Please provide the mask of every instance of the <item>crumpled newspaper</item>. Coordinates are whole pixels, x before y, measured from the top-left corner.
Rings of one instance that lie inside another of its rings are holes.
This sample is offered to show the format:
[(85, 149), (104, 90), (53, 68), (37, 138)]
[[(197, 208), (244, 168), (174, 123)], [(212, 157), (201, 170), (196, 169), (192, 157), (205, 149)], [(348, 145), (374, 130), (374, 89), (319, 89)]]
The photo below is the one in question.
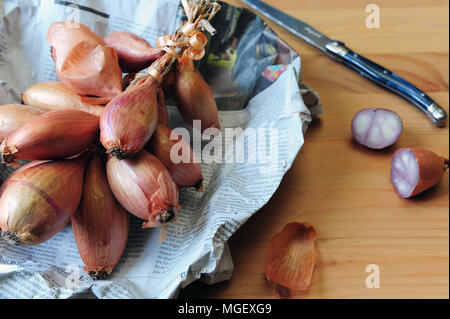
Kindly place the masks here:
[[(130, 235), (125, 253), (109, 279), (105, 281), (93, 281), (82, 270), (83, 264), (77, 250), (70, 225), (46, 243), (33, 247), (15, 247), (0, 239), (0, 298), (175, 298), (181, 289), (199, 278), (210, 284), (229, 279), (232, 275), (233, 265), (227, 242), (231, 235), (269, 200), (277, 189), (284, 175), (291, 166), (304, 142), (304, 134), (314, 115), (322, 112), (319, 97), (301, 82), (301, 64), (299, 56), (273, 33), (261, 19), (248, 10), (221, 3), (224, 7), (212, 22), (219, 32), (210, 41), (206, 56), (197, 66), (212, 88), (219, 106), (222, 131), (218, 138), (201, 141), (200, 154), (205, 181), (205, 191), (201, 193), (184, 189), (180, 191), (180, 202), (182, 206), (177, 223), (170, 226), (167, 242), (157, 243), (158, 230), (141, 230), (141, 221), (132, 216)], [(57, 21), (77, 19), (102, 36), (118, 31), (129, 31), (147, 39), (152, 45), (160, 35), (171, 34), (183, 19), (183, 12), (178, 0), (126, 1), (87, 0), (73, 1), (5, 0), (0, 3), (0, 104), (20, 103), (20, 93), (33, 84), (57, 79), (45, 35), (50, 24)], [(194, 131), (182, 121), (176, 107), (169, 106), (171, 128), (185, 127), (195, 137)], [(4, 180), (12, 170), (2, 166), (0, 176)], [(167, 103), (173, 105), (169, 97)]]

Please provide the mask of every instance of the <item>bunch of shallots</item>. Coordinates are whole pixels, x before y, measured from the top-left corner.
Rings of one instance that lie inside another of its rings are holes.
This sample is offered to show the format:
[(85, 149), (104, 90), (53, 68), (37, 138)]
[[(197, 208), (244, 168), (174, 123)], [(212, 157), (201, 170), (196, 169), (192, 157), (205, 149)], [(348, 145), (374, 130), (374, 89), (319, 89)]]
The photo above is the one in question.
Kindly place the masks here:
[[(201, 120), (203, 129), (212, 127), (219, 128), (217, 107), (211, 90), (193, 65), (192, 60), (203, 56), (206, 39), (201, 30), (214, 31), (209, 21), (221, 7), (207, 0), (182, 0), (189, 21), (173, 35), (164, 37), (162, 47), (154, 48), (146, 41), (128, 32), (117, 32), (103, 39), (84, 25), (75, 26), (70, 22), (57, 22), (50, 26), (47, 37), (60, 82), (47, 82), (33, 85), (22, 94), (25, 105), (0, 105), (0, 151), (2, 164), (19, 166), (18, 160), (31, 161), (17, 170), (3, 183), (0, 192), (0, 236), (12, 244), (35, 245), (45, 242), (72, 222), (76, 243), (88, 273), (99, 280), (111, 273), (125, 249), (129, 230), (128, 212), (143, 220), (143, 228), (161, 227), (159, 241), (164, 241), (167, 233), (167, 225), (176, 221), (179, 209), (178, 196), (179, 187), (191, 187), (201, 192), (203, 179), (201, 169), (189, 144), (168, 128), (169, 122), (163, 89), (160, 84), (170, 75), (172, 92), (182, 115), (188, 121)], [(172, 161), (171, 153), (174, 148), (183, 150), (181, 163)], [(133, 72), (128, 75), (122, 81), (122, 72)]]

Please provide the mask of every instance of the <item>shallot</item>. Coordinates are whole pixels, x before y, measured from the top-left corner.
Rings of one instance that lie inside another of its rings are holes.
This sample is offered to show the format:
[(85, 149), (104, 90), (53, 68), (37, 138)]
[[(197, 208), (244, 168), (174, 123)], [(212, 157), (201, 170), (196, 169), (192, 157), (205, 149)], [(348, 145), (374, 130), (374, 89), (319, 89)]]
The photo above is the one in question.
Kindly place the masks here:
[(36, 84), (27, 89), (22, 95), (22, 98), (25, 104), (47, 111), (53, 111), (71, 109), (83, 111), (99, 116), (103, 113), (104, 107), (99, 105), (93, 105), (85, 101), (102, 102), (95, 98), (83, 97), (73, 92), (62, 83), (54, 81), (51, 82), (45, 82)]
[(436, 185), (441, 179), (444, 173), (449, 167), (449, 160), (438, 155), (428, 150), (417, 148), (402, 148), (395, 153), (391, 164), (391, 180), (398, 194), (404, 198), (409, 198), (415, 196)]
[(150, 139), (156, 127), (158, 120), (158, 103), (157, 98), (158, 84), (152, 77), (148, 77), (145, 82), (135, 86), (130, 86), (122, 93), (111, 101), (106, 107), (100, 119), (100, 139), (103, 145), (110, 154), (120, 159), (132, 157), (136, 155), (146, 144)]
[(354, 138), (361, 144), (372, 149), (383, 149), (392, 145), (397, 141), (401, 134), (403, 127), (401, 119), (395, 112), (385, 109), (368, 108), (370, 109), (364, 109), (358, 112), (353, 119), (352, 124), (352, 130)]
[(143, 69), (148, 67), (166, 52), (158, 48), (154, 48), (144, 39), (130, 32), (117, 32), (110, 35), (104, 39), (106, 46), (114, 48), (118, 55), (120, 67), (124, 73), (131, 73), (138, 72)]
[(152, 154), (156, 156), (165, 166), (169, 171), (175, 183), (181, 187), (193, 187), (197, 190), (202, 190), (202, 184), (203, 180), (202, 171), (199, 163), (195, 156), (191, 146), (179, 135), (167, 128), (159, 124), (149, 143), (148, 148)]
[(78, 154), (89, 148), (98, 134), (98, 126), (99, 118), (91, 114), (85, 112), (73, 110), (66, 110), (46, 113), (30, 122), (5, 139), (0, 147), (0, 151), (2, 156), (2, 163), (10, 164), (18, 160), (40, 160), (61, 159), (70, 157)]
[(122, 72), (119, 65), (116, 51), (112, 48), (106, 47), (102, 38), (90, 30), (87, 26), (80, 24), (75, 28), (69, 21), (53, 23), (48, 30), (47, 39), (52, 48), (52, 57), (55, 61), (56, 65), (56, 71), (59, 78), (68, 88), (77, 93), (85, 95), (92, 95), (101, 97), (112, 98), (121, 92), (122, 82)]
[(1, 236), (12, 244), (35, 245), (45, 242), (59, 232), (69, 223), (79, 204), (82, 192), (83, 176), (87, 156), (83, 154), (82, 156), (69, 160), (39, 162), (30, 164), (11, 176), (5, 183), (0, 200), (0, 226)]
[(174, 75), (174, 82), (172, 86), (172, 90), (174, 94), (175, 101), (180, 113), (188, 124), (193, 125), (194, 120), (201, 120), (201, 130), (203, 133), (206, 129), (211, 128), (220, 129), (218, 110), (213, 92), (200, 73), (194, 66), (192, 60), (185, 56), (184, 55), (177, 65)]
[(117, 202), (112, 193), (108, 184), (104, 165), (101, 158), (98, 154), (93, 154), (87, 165), (84, 177), (84, 184), (81, 202), (77, 212), (72, 218), (72, 226), (77, 246), (81, 257), (85, 265), (84, 269), (92, 277), (98, 279), (105, 279), (112, 271), (120, 259), (126, 247), (129, 229), (129, 218), (128, 214), (122, 206)]
[(176, 221), (177, 213), (179, 209), (178, 198), (178, 189), (169, 172), (157, 158), (144, 150), (142, 150), (135, 158), (122, 160), (112, 157), (108, 160), (107, 167), (107, 175), (110, 187), (115, 197), (127, 211), (145, 221), (142, 228), (161, 227), (161, 241), (165, 241), (166, 226)]

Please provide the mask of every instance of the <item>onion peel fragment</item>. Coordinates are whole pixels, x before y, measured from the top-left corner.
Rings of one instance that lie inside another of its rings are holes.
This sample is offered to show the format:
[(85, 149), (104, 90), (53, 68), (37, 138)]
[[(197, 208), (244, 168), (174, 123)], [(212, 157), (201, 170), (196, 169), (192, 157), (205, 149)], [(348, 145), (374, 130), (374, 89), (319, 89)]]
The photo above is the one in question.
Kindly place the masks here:
[(291, 297), (293, 291), (303, 292), (309, 289), (316, 262), (316, 253), (315, 242), (317, 238), (317, 233), (311, 224), (294, 222), (285, 226), (283, 230), (272, 238), (268, 247), (268, 254), (265, 263), (265, 268), (266, 276), (268, 281), (276, 291), (280, 297), (284, 298)]

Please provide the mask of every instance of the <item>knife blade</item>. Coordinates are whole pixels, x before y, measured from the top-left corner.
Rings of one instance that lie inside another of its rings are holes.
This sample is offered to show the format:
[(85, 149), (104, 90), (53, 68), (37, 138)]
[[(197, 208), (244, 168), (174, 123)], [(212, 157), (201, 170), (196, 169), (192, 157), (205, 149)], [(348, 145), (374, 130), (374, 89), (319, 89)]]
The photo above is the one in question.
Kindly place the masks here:
[(360, 75), (400, 96), (415, 106), (429, 117), (436, 125), (441, 127), (446, 125), (447, 117), (445, 110), (426, 94), (412, 84), (393, 72), (353, 51), (346, 46), (343, 42), (331, 39), (306, 23), (283, 12), (259, 0), (242, 0), (242, 1), (267, 18), (275, 22), (296, 36), (317, 48), (333, 59), (341, 63), (360, 74)]

